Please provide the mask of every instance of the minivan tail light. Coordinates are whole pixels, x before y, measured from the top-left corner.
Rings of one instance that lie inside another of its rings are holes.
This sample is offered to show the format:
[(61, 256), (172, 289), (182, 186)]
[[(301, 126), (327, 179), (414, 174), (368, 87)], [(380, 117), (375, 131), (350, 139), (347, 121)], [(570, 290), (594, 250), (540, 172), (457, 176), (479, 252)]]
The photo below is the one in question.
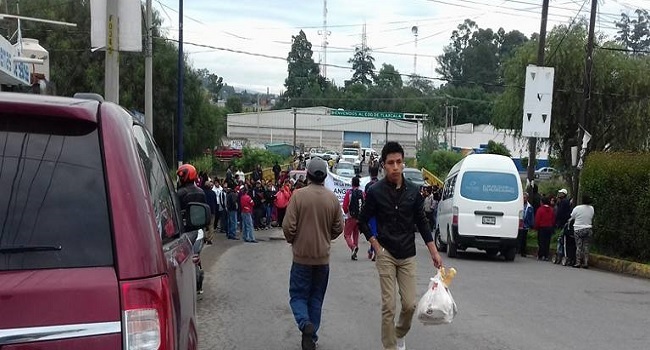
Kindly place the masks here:
[(524, 212), (525, 211), (521, 210), (519, 212), (519, 229), (523, 229), (524, 227)]
[(458, 207), (454, 206), (452, 209), (452, 225), (458, 225), (459, 217), (459, 211)]
[(167, 277), (162, 276), (141, 280), (121, 282), (123, 322), (123, 334), (124, 350), (154, 350), (173, 349), (173, 317)]

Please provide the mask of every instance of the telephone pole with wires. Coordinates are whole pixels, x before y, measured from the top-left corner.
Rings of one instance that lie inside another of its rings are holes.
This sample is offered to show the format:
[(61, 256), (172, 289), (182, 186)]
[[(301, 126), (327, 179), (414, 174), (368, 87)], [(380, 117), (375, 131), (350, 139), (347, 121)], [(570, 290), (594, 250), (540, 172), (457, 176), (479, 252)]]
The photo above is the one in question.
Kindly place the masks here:
[(596, 19), (598, 8), (598, 0), (592, 0), (591, 6), (590, 21), (586, 51), (585, 70), (583, 81), (583, 107), (582, 112), (579, 117), (579, 128), (577, 132), (576, 144), (582, 142), (580, 154), (580, 158), (573, 181), (573, 193), (576, 203), (580, 203), (579, 195), (579, 182), (580, 174), (584, 158), (588, 151), (588, 142), (591, 137), (588, 132), (588, 125), (590, 101), (591, 97), (592, 83), (593, 54)]
[(322, 36), (322, 44), (321, 42), (322, 49), (321, 72), (323, 77), (327, 79), (327, 55), (328, 37), (332, 32), (328, 30), (327, 23), (327, 12), (328, 14), (327, 5), (327, 0), (323, 0), (323, 25), (322, 30), (318, 30), (318, 34)]
[[(545, 56), (545, 47), (547, 27), (549, 4), (549, 0), (543, 0), (541, 24), (540, 28), (537, 59), (537, 66), (541, 67), (544, 66)], [(537, 137), (529, 137), (529, 156), (527, 168), (527, 182), (529, 186), (533, 186), (535, 177), (536, 152), (537, 144)]]

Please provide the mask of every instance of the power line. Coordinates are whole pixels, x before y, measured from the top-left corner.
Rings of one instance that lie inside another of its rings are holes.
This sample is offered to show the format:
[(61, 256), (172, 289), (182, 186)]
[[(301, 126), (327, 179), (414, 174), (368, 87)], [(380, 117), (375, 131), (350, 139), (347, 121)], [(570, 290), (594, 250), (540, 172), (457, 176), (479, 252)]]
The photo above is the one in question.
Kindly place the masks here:
[(546, 60), (546, 62), (550, 62), (557, 52), (559, 48), (562, 44), (571, 29), (571, 28), (582, 11), (584, 7), (589, 0), (584, 0), (581, 7), (573, 18), (571, 22), (564, 33), (560, 41), (551, 54)]

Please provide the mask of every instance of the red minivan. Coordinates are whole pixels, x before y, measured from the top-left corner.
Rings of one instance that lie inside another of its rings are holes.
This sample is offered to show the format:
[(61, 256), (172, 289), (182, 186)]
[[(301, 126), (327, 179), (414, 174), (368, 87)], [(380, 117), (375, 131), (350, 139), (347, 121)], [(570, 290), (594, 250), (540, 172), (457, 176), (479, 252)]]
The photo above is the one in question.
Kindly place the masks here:
[(0, 92), (0, 349), (197, 349), (195, 265), (192, 260), (192, 237), (196, 237), (196, 229), (204, 225), (207, 217), (204, 204), (192, 204), (185, 229), (173, 183), (162, 155), (148, 131), (120, 106), (98, 100), (67, 98)]

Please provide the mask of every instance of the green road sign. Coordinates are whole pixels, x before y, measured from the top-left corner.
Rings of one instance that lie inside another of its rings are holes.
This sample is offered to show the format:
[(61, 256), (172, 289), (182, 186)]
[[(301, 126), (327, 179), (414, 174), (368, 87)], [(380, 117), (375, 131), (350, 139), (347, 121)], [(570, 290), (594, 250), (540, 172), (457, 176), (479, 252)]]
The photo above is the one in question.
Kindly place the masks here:
[(330, 110), (330, 115), (335, 116), (358, 117), (370, 118), (387, 119), (404, 119), (404, 113), (384, 112), (363, 111), (343, 110), (335, 110)]

